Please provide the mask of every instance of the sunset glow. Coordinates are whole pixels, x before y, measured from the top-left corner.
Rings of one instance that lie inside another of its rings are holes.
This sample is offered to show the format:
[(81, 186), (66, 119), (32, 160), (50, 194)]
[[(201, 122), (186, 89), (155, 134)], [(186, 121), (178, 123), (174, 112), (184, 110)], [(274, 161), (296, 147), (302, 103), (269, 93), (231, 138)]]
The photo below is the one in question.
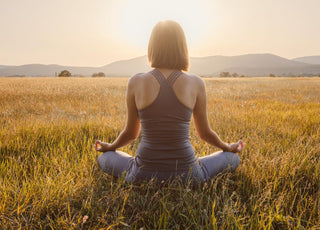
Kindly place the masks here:
[(147, 47), (149, 36), (153, 27), (157, 22), (169, 19), (174, 20), (181, 24), (185, 31), (190, 46), (198, 44), (207, 36), (209, 36), (210, 29), (213, 29), (214, 25), (214, 15), (210, 9), (209, 1), (174, 1), (170, 0), (156, 1), (141, 0), (139, 1), (121, 1), (115, 10), (120, 12), (122, 12), (115, 16), (115, 20), (119, 22), (117, 30), (123, 39), (134, 46), (144, 49)]
[(271, 53), (287, 58), (316, 55), (320, 55), (320, 21), (315, 18), (320, 7), (320, 0), (283, 0), (278, 2), (263, 0), (259, 1), (251, 0), (228, 0), (224, 1), (214, 0), (103, 0), (54, 0), (33, 0), (29, 1), (11, 0), (9, 1), (0, 1), (0, 65), (17, 65), (34, 63), (71, 65), (80, 66), (101, 66), (114, 61), (146, 55), (149, 36), (153, 27), (157, 22), (170, 19), (176, 21), (181, 24), (185, 31), (191, 56), (203, 56), (224, 55), (231, 56), (252, 53)]

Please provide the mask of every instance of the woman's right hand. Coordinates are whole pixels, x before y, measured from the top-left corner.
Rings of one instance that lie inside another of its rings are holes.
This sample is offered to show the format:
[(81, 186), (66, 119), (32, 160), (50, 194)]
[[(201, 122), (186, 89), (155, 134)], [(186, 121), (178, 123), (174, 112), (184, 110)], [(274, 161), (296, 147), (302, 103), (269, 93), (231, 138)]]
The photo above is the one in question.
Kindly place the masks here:
[(244, 147), (245, 144), (241, 141), (243, 140), (240, 140), (236, 143), (232, 143), (228, 145), (228, 151), (231, 152), (237, 153), (242, 151)]
[(112, 145), (112, 144), (101, 142), (100, 140), (96, 140), (95, 143), (94, 147), (96, 151), (103, 152), (111, 151), (115, 151), (115, 149)]

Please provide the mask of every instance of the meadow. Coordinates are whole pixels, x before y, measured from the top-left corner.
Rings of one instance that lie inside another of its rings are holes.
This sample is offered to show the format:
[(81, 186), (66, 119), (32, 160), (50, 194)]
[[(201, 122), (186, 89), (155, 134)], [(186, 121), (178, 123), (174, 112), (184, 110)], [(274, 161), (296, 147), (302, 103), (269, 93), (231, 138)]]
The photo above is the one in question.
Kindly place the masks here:
[[(208, 98), (208, 114), (210, 125), (225, 142), (234, 142), (241, 138), (246, 144), (245, 150), (240, 154), (241, 164), (234, 173), (222, 174), (202, 186), (183, 186), (178, 181), (168, 184), (158, 184), (153, 181), (139, 185), (128, 184), (124, 182), (123, 178), (115, 179), (102, 172), (96, 164), (97, 152), (92, 148), (95, 138), (111, 143), (124, 127), (126, 115), (125, 91), (128, 78), (0, 78), (0, 229), (320, 229), (320, 78), (205, 78)], [(192, 143), (196, 152), (200, 156), (219, 150), (203, 142), (198, 136), (192, 122), (190, 134)], [(140, 138), (120, 150), (134, 155)]]

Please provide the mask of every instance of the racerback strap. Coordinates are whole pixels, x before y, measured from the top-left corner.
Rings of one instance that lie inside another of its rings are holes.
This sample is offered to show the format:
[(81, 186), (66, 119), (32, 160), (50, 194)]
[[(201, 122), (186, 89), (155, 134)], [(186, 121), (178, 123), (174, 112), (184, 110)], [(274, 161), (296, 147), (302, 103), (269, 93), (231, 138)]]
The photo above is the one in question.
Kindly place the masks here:
[(177, 70), (174, 70), (167, 79), (168, 83), (172, 86), (176, 80), (181, 74), (181, 71)]
[(181, 75), (181, 71), (177, 70), (175, 70), (171, 73), (167, 79), (164, 77), (162, 73), (157, 69), (155, 69), (150, 72), (155, 78), (156, 78), (160, 85), (163, 85), (161, 84), (166, 83), (170, 85), (171, 86), (173, 85), (177, 78)]

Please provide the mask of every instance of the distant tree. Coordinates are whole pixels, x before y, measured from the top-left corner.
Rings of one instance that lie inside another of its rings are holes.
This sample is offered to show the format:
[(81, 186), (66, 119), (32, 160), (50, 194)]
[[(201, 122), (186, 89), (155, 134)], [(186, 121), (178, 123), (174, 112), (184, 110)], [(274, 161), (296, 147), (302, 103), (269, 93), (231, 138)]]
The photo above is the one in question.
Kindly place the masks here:
[(221, 72), (220, 75), (220, 77), (231, 77), (230, 73), (228, 72)]
[(239, 76), (242, 78), (246, 76), (244, 75)]
[(276, 77), (274, 74), (270, 73), (269, 76), (270, 77)]
[(320, 74), (318, 76), (320, 79)]
[(58, 76), (59, 77), (70, 77), (71, 75), (71, 74), (68, 70), (64, 70), (60, 72)]
[(97, 73), (93, 73), (92, 76), (93, 77), (106, 77), (105, 73), (101, 72)]
[(233, 72), (232, 77), (236, 78), (240, 76), (236, 73), (234, 73)]

